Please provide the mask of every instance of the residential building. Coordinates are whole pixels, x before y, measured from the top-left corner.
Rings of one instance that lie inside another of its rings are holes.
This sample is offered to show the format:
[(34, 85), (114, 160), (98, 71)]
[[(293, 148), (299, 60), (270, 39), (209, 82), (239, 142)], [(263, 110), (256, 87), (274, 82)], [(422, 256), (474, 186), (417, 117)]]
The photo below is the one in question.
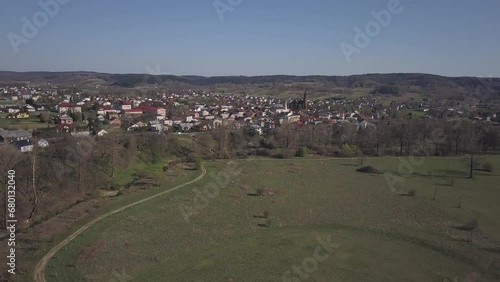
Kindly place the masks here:
[(59, 113), (64, 113), (68, 112), (73, 113), (81, 113), (82, 111), (81, 106), (71, 103), (61, 103), (55, 107), (58, 109)]
[(0, 142), (5, 142), (7, 143), (15, 141), (26, 140), (32, 138), (32, 134), (29, 132), (25, 130), (16, 130), (10, 131), (6, 130), (0, 131)]

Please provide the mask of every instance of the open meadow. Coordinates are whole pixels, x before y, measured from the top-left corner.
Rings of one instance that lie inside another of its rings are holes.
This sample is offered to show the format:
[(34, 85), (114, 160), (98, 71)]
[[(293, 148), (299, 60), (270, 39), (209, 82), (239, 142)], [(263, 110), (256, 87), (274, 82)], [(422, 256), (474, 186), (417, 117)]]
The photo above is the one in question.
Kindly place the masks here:
[[(440, 157), (415, 160), (413, 166), (400, 159), (388, 157), (365, 159), (363, 164), (373, 166), (386, 174), (369, 174), (357, 172), (358, 160), (308, 157), (282, 160), (268, 159), (227, 160), (204, 163), (208, 173), (201, 181), (113, 215), (95, 224), (62, 249), (50, 260), (46, 269), (46, 281), (306, 281), (464, 281), (498, 281), (500, 277), (500, 204), (499, 172), (475, 171), (475, 179), (469, 179), (465, 159)], [(500, 155), (482, 156), (482, 160), (500, 168)], [(395, 185), (388, 185), (400, 171), (409, 173)], [(415, 189), (413, 197), (402, 194)]]

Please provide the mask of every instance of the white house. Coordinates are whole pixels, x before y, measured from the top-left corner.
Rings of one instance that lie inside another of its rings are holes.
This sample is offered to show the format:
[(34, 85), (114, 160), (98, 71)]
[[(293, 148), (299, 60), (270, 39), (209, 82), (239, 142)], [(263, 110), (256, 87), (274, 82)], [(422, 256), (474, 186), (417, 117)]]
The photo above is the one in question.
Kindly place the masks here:
[(107, 134), (108, 134), (108, 132), (104, 130), (101, 130), (96, 134), (101, 137)]

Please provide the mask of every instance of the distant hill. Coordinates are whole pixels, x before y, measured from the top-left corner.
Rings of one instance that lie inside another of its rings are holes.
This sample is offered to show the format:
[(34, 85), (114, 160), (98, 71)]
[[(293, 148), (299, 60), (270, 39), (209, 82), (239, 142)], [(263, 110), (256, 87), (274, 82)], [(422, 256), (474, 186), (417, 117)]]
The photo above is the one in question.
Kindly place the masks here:
[(136, 74), (113, 74), (90, 72), (18, 72), (0, 71), (0, 80), (1, 84), (12, 83), (20, 83), (35, 84), (50, 83), (60, 86), (76, 86), (84, 88), (88, 86), (98, 85), (121, 88), (131, 88), (143, 86), (169, 86), (174, 85), (186, 87), (209, 87), (216, 88), (225, 85), (227, 89), (232, 85), (240, 89), (245, 86), (274, 87), (296, 85), (296, 88), (307, 88), (313, 90), (317, 88), (324, 92), (335, 89), (343, 88), (353, 89), (358, 88), (373, 89), (372, 94), (386, 94), (388, 89), (395, 91), (423, 93), (447, 96), (461, 94), (459, 95), (473, 94), (487, 89), (495, 93), (497, 98), (500, 93), (500, 78), (456, 77), (448, 77), (428, 74), (408, 73), (380, 74), (369, 74), (346, 76), (323, 76), (319, 75), (303, 76), (280, 75), (258, 76), (217, 76), (213, 77), (193, 76), (158, 75)]

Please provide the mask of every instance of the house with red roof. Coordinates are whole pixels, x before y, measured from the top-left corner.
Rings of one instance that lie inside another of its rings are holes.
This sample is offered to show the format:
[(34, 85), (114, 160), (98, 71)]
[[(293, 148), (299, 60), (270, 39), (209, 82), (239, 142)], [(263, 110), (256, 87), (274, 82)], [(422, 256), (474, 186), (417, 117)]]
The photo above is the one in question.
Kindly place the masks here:
[(101, 106), (98, 110), (98, 112), (96, 112), (100, 115), (107, 115), (111, 113), (116, 113), (120, 112), (118, 110), (114, 109), (110, 106)]
[(60, 123), (58, 124), (54, 127), (57, 132), (63, 132), (67, 133), (71, 132), (73, 125), (74, 124), (66, 124)]
[(127, 109), (122, 112), (126, 115), (142, 115), (144, 113), (143, 110), (139, 109)]
[(131, 110), (132, 108), (132, 107), (131, 103), (127, 101), (123, 101), (121, 104), (120, 110), (121, 109), (122, 111)]
[(143, 110), (144, 113), (149, 114), (154, 114), (164, 116), (166, 116), (166, 109), (162, 108), (149, 106), (146, 106), (142, 105), (144, 106), (139, 106), (139, 109)]

